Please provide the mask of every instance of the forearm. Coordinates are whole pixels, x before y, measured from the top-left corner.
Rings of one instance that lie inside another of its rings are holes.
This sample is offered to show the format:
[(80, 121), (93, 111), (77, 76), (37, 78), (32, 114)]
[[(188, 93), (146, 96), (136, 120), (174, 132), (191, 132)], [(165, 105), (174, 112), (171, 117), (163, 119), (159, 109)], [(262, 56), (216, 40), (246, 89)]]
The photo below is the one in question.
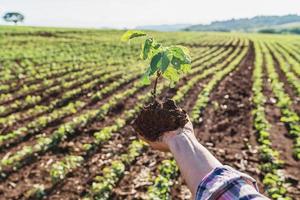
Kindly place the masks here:
[(187, 184), (194, 196), (198, 186), (202, 179), (210, 172), (217, 167), (222, 166), (222, 164), (204, 147), (200, 144), (192, 133), (184, 132), (178, 135), (166, 135), (166, 141), (174, 157)]

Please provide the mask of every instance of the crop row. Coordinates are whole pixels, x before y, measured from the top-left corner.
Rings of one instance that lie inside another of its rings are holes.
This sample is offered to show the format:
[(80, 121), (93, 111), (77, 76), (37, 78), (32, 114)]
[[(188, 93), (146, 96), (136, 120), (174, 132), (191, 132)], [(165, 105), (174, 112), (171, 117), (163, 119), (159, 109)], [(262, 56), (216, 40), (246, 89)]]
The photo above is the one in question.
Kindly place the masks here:
[(260, 151), (259, 159), (261, 164), (260, 169), (263, 176), (262, 180), (266, 191), (269, 196), (274, 199), (287, 199), (286, 194), (285, 181), (281, 171), (283, 163), (279, 158), (280, 156), (278, 151), (273, 149), (269, 130), (271, 125), (266, 118), (266, 114), (265, 109), (266, 98), (263, 92), (264, 83), (262, 78), (263, 74), (263, 68), (264, 60), (263, 53), (261, 48), (261, 44), (257, 41), (254, 42), (255, 54), (255, 61), (253, 75), (253, 84), (252, 88), (253, 94), (253, 102), (255, 107), (252, 111), (254, 127), (256, 131), (257, 135), (257, 140), (259, 144), (259, 153)]
[(95, 72), (95, 70), (99, 72), (105, 73), (106, 70), (102, 69), (92, 68), (85, 68), (87, 69), (78, 72), (70, 73), (72, 74), (67, 74), (61, 77), (55, 79), (49, 80), (47, 79), (40, 83), (36, 84), (34, 84), (28, 87), (27, 85), (22, 86), (17, 92), (13, 93), (6, 94), (2, 94), (0, 98), (0, 104), (6, 104), (7, 102), (7, 106), (9, 106), (8, 102), (11, 102), (16, 99), (20, 99), (20, 101), (29, 97), (33, 94), (49, 90), (54, 90), (53, 88), (61, 87), (62, 86), (66, 86), (74, 84), (77, 79), (80, 78), (85, 75), (86, 76), (85, 78), (93, 76), (93, 72)]
[(245, 56), (248, 50), (247, 48), (244, 48), (240, 54), (235, 58), (235, 60), (230, 63), (226, 68), (222, 70), (217, 72), (214, 76), (212, 80), (209, 81), (199, 95), (196, 101), (191, 114), (191, 119), (194, 123), (198, 123), (201, 119), (200, 116), (203, 109), (205, 108), (209, 101), (209, 97), (211, 92), (217, 85), (222, 79), (235, 69), (241, 61)]
[[(92, 143), (88, 143), (82, 144), (83, 148), (80, 154), (83, 156), (68, 155), (61, 160), (53, 164), (49, 173), (53, 182), (52, 188), (58, 181), (62, 181), (70, 172), (75, 170), (83, 162), (87, 159), (86, 156), (96, 151), (103, 144), (112, 138), (113, 134), (126, 126), (141, 109), (144, 103), (148, 102), (152, 97), (150, 92), (146, 94), (142, 94), (137, 96), (138, 100), (134, 107), (130, 109), (125, 111), (123, 115), (115, 119), (112, 125), (104, 127), (100, 130), (93, 133), (93, 138)], [(45, 196), (47, 188), (43, 184), (39, 184), (40, 188), (35, 186), (29, 190), (30, 196), (38, 197), (41, 193), (41, 188), (43, 188), (43, 193)], [(93, 196), (99, 196), (103, 192), (105, 192), (107, 196), (109, 191), (102, 191), (101, 186), (97, 177), (92, 185), (94, 193)], [(134, 149), (129, 146), (129, 152), (134, 151), (136, 146), (144, 146), (144, 144), (140, 142), (135, 141), (132, 145)], [(121, 174), (117, 175), (113, 173), (115, 182), (105, 182), (108, 184), (115, 184), (117, 178), (120, 178)], [(160, 91), (165, 88), (167, 84), (160, 84), (157, 89)], [(115, 161), (121, 165), (124, 165), (123, 162)], [(68, 164), (69, 158), (71, 158), (72, 162)], [(134, 153), (135, 157), (139, 156)], [(115, 164), (111, 166), (114, 168)], [(131, 155), (130, 158), (134, 159)], [(124, 155), (120, 157), (125, 157)]]
[[(56, 109), (61, 107), (67, 104), (71, 100), (84, 94), (90, 92), (94, 88), (95, 88), (101, 84), (108, 82), (122, 75), (124, 73), (121, 71), (113, 71), (110, 73), (106, 73), (100, 70), (99, 72), (95, 71), (92, 78), (87, 75), (82, 77), (77, 79), (79, 80), (74, 80), (74, 83), (70, 84), (66, 84), (62, 87), (59, 87), (59, 91), (55, 92), (61, 94), (60, 98), (57, 98), (51, 101), (46, 105), (33, 104), (34, 106), (33, 108), (29, 109), (24, 112), (20, 112), (12, 114), (6, 117), (0, 118), (0, 125), (4, 126), (10, 126), (19, 120), (24, 118), (24, 117), (28, 118), (45, 113), (49, 113)], [(99, 99), (99, 92), (92, 96), (94, 101)], [(67, 90), (69, 88), (73, 88), (74, 86), (73, 84), (80, 86), (73, 89)], [(132, 73), (138, 75), (137, 70), (133, 70)], [(103, 90), (106, 89), (108, 87), (104, 87)], [(41, 102), (43, 98), (39, 98)], [(119, 81), (114, 84), (120, 83)], [(53, 91), (48, 93), (52, 94)], [(130, 78), (127, 75), (126, 78)], [(66, 91), (63, 94), (62, 91)], [(120, 79), (123, 80), (124, 78)]]
[[(48, 113), (55, 109), (55, 108), (60, 107), (66, 104), (70, 100), (83, 94), (87, 92), (101, 83), (106, 82), (118, 76), (122, 75), (123, 71), (116, 68), (112, 70), (111, 69), (112, 73), (102, 76), (103, 73), (105, 73), (105, 70), (101, 70), (98, 72), (94, 72), (93, 76), (85, 75), (77, 79), (76, 82), (74, 79), (74, 84), (68, 83), (64, 84), (66, 88), (62, 88), (59, 90), (66, 90), (69, 88), (73, 88), (75, 83), (76, 85), (83, 84), (76, 88), (75, 88), (64, 93), (60, 98), (50, 102), (50, 105), (43, 106), (37, 105), (33, 108), (26, 111), (27, 112), (13, 114), (7, 117), (0, 118), (0, 124), (5, 127), (10, 126), (14, 123), (21, 119), (32, 117), (36, 115), (39, 115), (43, 113)], [(98, 92), (92, 95), (92, 101), (97, 101), (102, 96), (103, 92)], [(107, 88), (107, 91), (113, 87), (115, 88), (120, 85), (119, 82), (115, 82), (112, 86)], [(99, 76), (102, 78), (95, 79), (95, 76)]]
[(297, 63), (285, 52), (280, 49), (276, 48), (276, 46), (270, 46), (271, 49), (272, 47), (272, 52), (277, 60), (279, 64), (280, 68), (284, 73), (288, 82), (292, 85), (296, 92), (299, 97), (300, 95), (300, 79), (294, 74), (300, 72), (300, 70), (299, 63)]
[[(114, 48), (114, 46), (102, 44), (95, 47), (98, 47), (94, 50), (92, 49), (93, 45), (87, 45), (87, 51), (80, 51), (83, 47), (79, 48), (72, 49), (72, 51), (79, 51), (77, 53), (67, 51), (67, 48), (60, 53), (46, 56), (44, 57), (39, 57), (33, 61), (30, 59), (25, 58), (17, 59), (15, 58), (17, 62), (13, 61), (6, 63), (1, 63), (5, 66), (6, 65), (6, 76), (10, 75), (14, 78), (8, 78), (11, 80), (16, 80), (20, 78), (25, 78), (33, 74), (48, 72), (50, 70), (57, 69), (60, 67), (54, 63), (66, 63), (71, 62), (75, 63), (90, 62), (96, 61), (97, 62), (101, 61), (100, 64), (108, 64), (112, 61), (113, 55), (119, 54), (119, 53), (125, 56), (129, 54), (135, 47), (125, 48)], [(35, 49), (30, 49), (27, 51), (35, 51)], [(120, 60), (118, 57), (113, 60)], [(36, 68), (36, 65), (41, 66)], [(107, 58), (104, 61), (103, 58)], [(49, 63), (51, 67), (49, 69)]]
[(273, 92), (277, 100), (276, 104), (280, 109), (282, 117), (281, 116), (280, 121), (286, 124), (288, 128), (288, 132), (290, 136), (294, 139), (294, 149), (293, 154), (296, 159), (300, 159), (300, 119), (298, 115), (292, 108), (292, 101), (288, 94), (285, 93), (283, 89), (282, 89), (284, 85), (279, 79), (279, 77), (276, 71), (274, 62), (269, 50), (268, 49), (264, 44), (262, 48), (266, 58), (266, 67), (270, 80), (270, 84)]
[[(5, 118), (1, 118), (0, 121), (3, 126), (10, 126), (18, 120), (22, 118), (23, 120), (25, 115), (26, 116), (32, 116), (47, 112), (49, 112), (48, 113), (56, 108), (61, 106), (65, 104), (71, 99), (76, 96), (82, 95), (82, 93), (87, 91), (92, 88), (96, 86), (100, 83), (106, 81), (108, 81), (107, 77), (111, 77), (109, 78), (112, 79), (118, 75), (122, 75), (122, 71), (117, 71), (117, 69), (115, 69), (116, 72), (110, 74), (100, 78), (101, 79), (93, 79), (93, 77), (88, 77), (90, 76), (86, 75), (80, 78), (75, 82), (79, 83), (83, 84), (83, 85), (78, 88), (73, 89), (64, 93), (60, 98), (61, 99), (56, 99), (53, 101), (51, 101), (50, 105), (46, 106), (41, 106), (37, 105), (33, 108), (28, 110), (24, 113), (17, 113)], [(92, 95), (92, 99), (93, 101), (97, 100), (102, 97), (101, 96), (103, 92), (98, 92)], [(83, 83), (86, 82), (87, 78), (92, 81), (84, 84)], [(120, 85), (117, 81), (114, 85), (115, 86)], [(101, 71), (101, 70), (98, 72), (100, 76), (102, 72)], [(71, 87), (73, 85), (71, 84), (67, 84)], [(95, 71), (94, 75), (98, 75)], [(63, 88), (66, 89), (68, 88)]]
[[(3, 135), (0, 136), (0, 146), (1, 146), (8, 141), (17, 139), (20, 140), (24, 137), (30, 135), (32, 135), (39, 132), (45, 127), (49, 124), (53, 123), (53, 122), (65, 117), (69, 115), (69, 114), (76, 113), (80, 110), (85, 107), (90, 103), (88, 102), (82, 102), (78, 100), (79, 101), (72, 102), (68, 105), (60, 109), (56, 109), (50, 114), (37, 118), (28, 124), (24, 127), (20, 127), (20, 128), (7, 134)], [(101, 100), (103, 96), (108, 94), (109, 93), (110, 93), (123, 84), (130, 82), (133, 79), (138, 77), (139, 76), (135, 73), (129, 73), (129, 75), (127, 75), (117, 81), (113, 82), (100, 90), (95, 94), (91, 98), (94, 103)], [(103, 77), (102, 81), (108, 77), (103, 76)], [(100, 79), (96, 79), (96, 81), (102, 80)], [(74, 105), (79, 105), (77, 106), (72, 106)]]
[[(6, 71), (3, 75), (15, 77), (15, 80), (19, 79), (21, 75), (23, 79), (36, 74), (53, 71), (54, 68), (59, 70), (59, 66), (55, 65), (57, 63), (64, 63), (71, 62), (76, 63), (93, 62), (98, 62), (98, 65), (102, 65), (109, 64), (119, 59), (122, 63), (125, 59), (130, 56), (132, 52), (136, 50), (137, 46), (122, 46), (118, 44), (110, 42), (109, 43), (105, 42), (100, 44), (100, 45), (94, 42), (87, 42), (71, 43), (67, 40), (66, 42), (62, 42), (56, 41), (50, 47), (51, 41), (49, 45), (48, 41), (42, 41), (47, 42), (46, 46), (38, 51), (37, 47), (33, 47), (29, 46), (27, 48), (21, 47), (19, 54), (17, 46), (10, 48), (10, 44), (6, 44), (8, 50), (7, 54), (10, 54), (11, 61), (3, 64), (4, 60), (8, 60), (5, 55), (1, 55), (3, 65), (6, 66)], [(122, 55), (121, 59), (113, 55)], [(35, 40), (34, 44), (38, 44), (39, 42)], [(19, 63), (14, 63), (16, 59)], [(2, 80), (10, 79), (9, 77)], [(49, 53), (49, 49), (53, 48)], [(33, 56), (30, 54), (38, 54)], [(35, 67), (36, 64), (40, 67)], [(38, 46), (41, 47), (42, 45)]]
[[(240, 48), (236, 48), (235, 51), (228, 55), (228, 52), (225, 52), (224, 55), (221, 55), (220, 58), (225, 58), (225, 61), (214, 66), (215, 62), (212, 62), (213, 59), (208, 62), (201, 65), (203, 68), (207, 68), (207, 66), (213, 66), (209, 68), (191, 79), (187, 82), (187, 84), (180, 88), (179, 92), (173, 98), (174, 101), (178, 103), (186, 93), (189, 90), (202, 79), (208, 77), (208, 76), (213, 74), (217, 71), (222, 70), (225, 66), (231, 62), (234, 57), (240, 52)], [(229, 52), (231, 51), (229, 48)]]
[[(97, 65), (92, 65), (92, 67), (86, 68), (76, 73), (67, 74), (63, 74), (65, 75), (61, 77), (54, 76), (53, 79), (49, 79), (49, 77), (42, 77), (43, 79), (48, 78), (43, 82), (31, 85), (27, 85), (22, 82), (22, 87), (14, 94), (4, 94), (0, 95), (0, 99), (1, 103), (5, 103), (7, 101), (24, 96), (29, 92), (30, 92), (30, 94), (35, 92), (47, 89), (52, 86), (60, 84), (65, 82), (69, 79), (73, 80), (76, 79), (76, 75), (78, 77), (82, 74), (87, 74), (94, 70), (91, 68), (97, 68)], [(6, 89), (6, 91), (10, 91), (13, 89), (10, 87), (17, 87), (10, 84), (7, 85), (2, 85), (2, 90)], [(127, 64), (125, 65), (127, 66), (133, 63), (131, 62), (127, 62), (124, 59), (123, 62)], [(51, 69), (50, 67), (50, 73), (52, 73), (56, 71), (56, 69)], [(61, 70), (65, 65), (61, 66), (60, 64), (58, 69)], [(104, 68), (107, 69), (115, 69), (115, 67), (110, 67), (108, 68)], [(41, 75), (40, 72), (39, 75)]]
[(292, 70), (299, 76), (300, 76), (300, 66), (299, 68), (300, 60), (300, 54), (296, 53), (289, 48), (289, 45), (278, 45), (278, 44), (276, 45), (278, 50), (283, 57), (285, 57), (285, 58), (289, 64)]
[(118, 102), (126, 99), (136, 93), (139, 89), (143, 87), (141, 84), (136, 84), (130, 89), (128, 89), (116, 94), (110, 98), (110, 100), (102, 105), (98, 109), (89, 110), (82, 114), (74, 118), (70, 121), (66, 123), (61, 125), (49, 136), (40, 136), (35, 144), (31, 145), (25, 145), (22, 149), (7, 157), (2, 158), (0, 162), (0, 171), (4, 173), (1, 174), (5, 176), (4, 170), (8, 168), (16, 169), (20, 166), (21, 162), (27, 157), (33, 156), (35, 154), (42, 153), (55, 146), (63, 140), (71, 136), (75, 133), (78, 128), (86, 126), (91, 123), (95, 120), (103, 120), (106, 115), (110, 110), (112, 108), (117, 105)]

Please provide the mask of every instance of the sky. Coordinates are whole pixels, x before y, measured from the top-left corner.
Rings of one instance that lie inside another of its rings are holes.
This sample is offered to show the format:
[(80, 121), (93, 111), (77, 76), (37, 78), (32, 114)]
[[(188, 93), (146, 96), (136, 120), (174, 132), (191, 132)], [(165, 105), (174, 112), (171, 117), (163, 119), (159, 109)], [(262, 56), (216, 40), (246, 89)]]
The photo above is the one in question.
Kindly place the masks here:
[(140, 25), (177, 24), (191, 24), (208, 23), (215, 20), (223, 20), (235, 18), (251, 17), (259, 15), (273, 15), (300, 14), (300, 0), (205, 0), (113, 0), (0, 0), (0, 15), (1, 17), (0, 24), (8, 24), (1, 18), (5, 13), (11, 11), (19, 12), (25, 15), (25, 20), (22, 25), (45, 26), (65, 27), (116, 28), (133, 28)]

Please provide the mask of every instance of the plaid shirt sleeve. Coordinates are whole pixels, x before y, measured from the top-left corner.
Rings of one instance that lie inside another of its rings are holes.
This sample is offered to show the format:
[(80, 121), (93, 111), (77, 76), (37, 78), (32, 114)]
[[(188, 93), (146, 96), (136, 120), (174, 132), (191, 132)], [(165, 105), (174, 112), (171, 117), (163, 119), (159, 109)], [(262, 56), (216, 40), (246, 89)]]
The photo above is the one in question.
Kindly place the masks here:
[(197, 189), (196, 200), (238, 200), (236, 199), (243, 200), (264, 200), (269, 199), (258, 192), (258, 188), (254, 179), (248, 175), (240, 172), (228, 166), (222, 166), (224, 167), (219, 167), (215, 169), (211, 172), (202, 180)]

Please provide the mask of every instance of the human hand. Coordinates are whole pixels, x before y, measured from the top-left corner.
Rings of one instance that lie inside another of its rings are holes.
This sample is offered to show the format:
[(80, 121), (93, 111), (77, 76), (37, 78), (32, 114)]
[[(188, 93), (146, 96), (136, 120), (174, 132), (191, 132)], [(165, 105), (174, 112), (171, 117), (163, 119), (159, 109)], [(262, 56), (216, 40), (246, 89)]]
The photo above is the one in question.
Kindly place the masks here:
[(150, 145), (153, 149), (165, 152), (169, 152), (170, 150), (169, 146), (169, 142), (175, 137), (182, 134), (186, 134), (190, 135), (190, 134), (194, 135), (193, 125), (192, 124), (189, 120), (184, 127), (173, 131), (169, 131), (162, 134), (160, 138), (156, 141), (150, 141), (143, 137), (144, 136), (139, 135), (140, 140), (141, 139)]

